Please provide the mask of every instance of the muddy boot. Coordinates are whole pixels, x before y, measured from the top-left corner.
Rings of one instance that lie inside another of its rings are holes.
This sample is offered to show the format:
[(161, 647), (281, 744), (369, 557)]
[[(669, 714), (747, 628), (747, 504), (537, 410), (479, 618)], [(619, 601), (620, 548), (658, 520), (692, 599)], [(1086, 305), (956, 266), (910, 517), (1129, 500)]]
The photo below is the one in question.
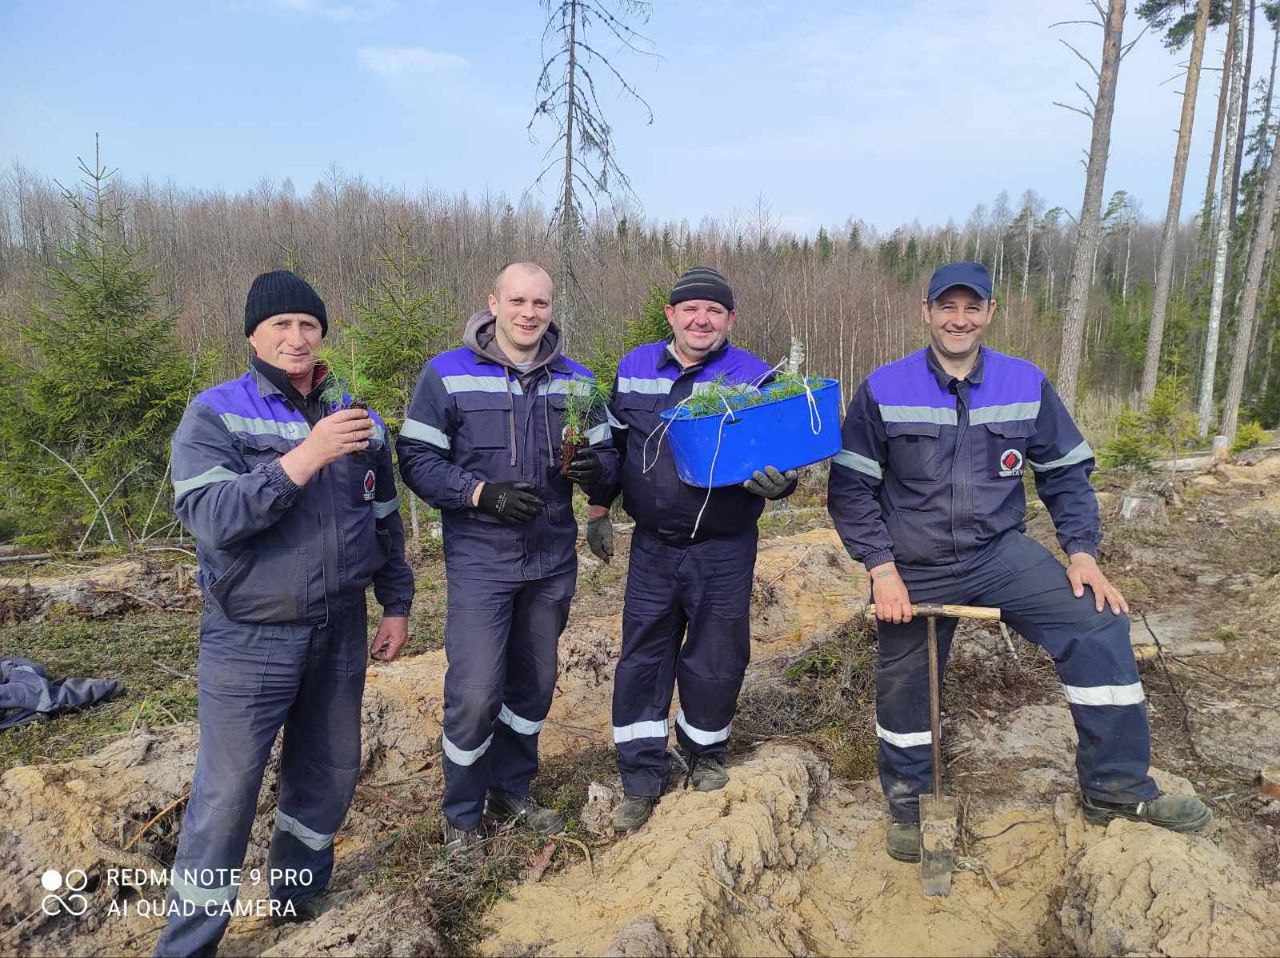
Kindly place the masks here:
[(488, 798), (487, 813), (498, 821), (509, 822), (525, 827), (541, 835), (550, 835), (562, 832), (565, 827), (565, 821), (562, 815), (554, 809), (542, 807), (527, 797), (519, 798), (505, 793), (491, 792)]
[(442, 817), (442, 843), (447, 856), (470, 856), (478, 852), (482, 839), (479, 829), (464, 830), (453, 825), (446, 819)]
[(650, 796), (625, 796), (614, 813), (613, 820), (613, 829), (616, 834), (625, 834), (636, 831), (648, 820), (657, 802), (657, 798)]
[(1177, 832), (1190, 832), (1202, 830), (1212, 819), (1212, 812), (1201, 800), (1192, 795), (1162, 795), (1151, 800), (1132, 804), (1106, 802), (1082, 796), (1082, 806), (1086, 820), (1092, 824), (1105, 825), (1117, 817), (1151, 824)]
[(889, 826), (886, 838), (886, 851), (895, 860), (908, 863), (918, 863), (921, 858), (921, 833), (919, 823), (907, 821), (892, 821)]
[(693, 756), (690, 774), (690, 780), (695, 791), (708, 792), (722, 789), (728, 782), (728, 774), (721, 760), (712, 756)]

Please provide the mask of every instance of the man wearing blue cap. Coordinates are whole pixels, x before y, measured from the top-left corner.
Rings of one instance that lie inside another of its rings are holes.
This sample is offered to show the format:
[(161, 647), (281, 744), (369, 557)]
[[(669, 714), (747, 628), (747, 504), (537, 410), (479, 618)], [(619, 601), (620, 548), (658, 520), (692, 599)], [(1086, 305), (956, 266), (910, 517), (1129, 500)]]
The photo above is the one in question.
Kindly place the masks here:
[[(843, 446), (830, 471), (828, 507), (847, 550), (869, 570), (880, 632), (876, 671), (880, 778), (893, 816), (886, 844), (890, 856), (908, 862), (920, 860), (919, 797), (931, 785), (932, 765), (925, 622), (912, 618), (912, 602), (996, 606), (1013, 628), (1053, 656), (1078, 733), (1077, 766), (1085, 817), (1100, 825), (1118, 816), (1186, 832), (1204, 827), (1212, 815), (1196, 797), (1162, 795), (1148, 773), (1150, 736), (1142, 688), (1130, 644), (1126, 600), (1099, 569), (1095, 557), (1102, 534), (1096, 497), (1089, 480), (1095, 457), (1043, 372), (1032, 364), (981, 345), (995, 312), (990, 275), (981, 263), (950, 263), (935, 270), (921, 308), (929, 346), (869, 374), (850, 403), (842, 434)], [(1070, 563), (1065, 569), (1049, 551), (1025, 535), (1024, 469), (1029, 467)], [(957, 620), (938, 621), (939, 662), (944, 667)]]

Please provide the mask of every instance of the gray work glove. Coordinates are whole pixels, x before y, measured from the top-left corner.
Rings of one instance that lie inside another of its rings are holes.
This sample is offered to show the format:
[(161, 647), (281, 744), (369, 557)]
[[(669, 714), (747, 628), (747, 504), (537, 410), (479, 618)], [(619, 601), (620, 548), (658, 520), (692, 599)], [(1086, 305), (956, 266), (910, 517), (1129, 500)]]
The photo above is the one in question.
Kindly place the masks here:
[(601, 516), (588, 519), (587, 524), (586, 538), (591, 553), (608, 564), (614, 553), (614, 532), (610, 516), (606, 514)]
[(743, 487), (748, 491), (756, 495), (772, 500), (780, 498), (789, 492), (798, 475), (798, 470), (792, 469), (782, 473), (772, 466), (767, 466), (763, 472), (758, 470), (754, 472), (752, 478), (743, 483)]

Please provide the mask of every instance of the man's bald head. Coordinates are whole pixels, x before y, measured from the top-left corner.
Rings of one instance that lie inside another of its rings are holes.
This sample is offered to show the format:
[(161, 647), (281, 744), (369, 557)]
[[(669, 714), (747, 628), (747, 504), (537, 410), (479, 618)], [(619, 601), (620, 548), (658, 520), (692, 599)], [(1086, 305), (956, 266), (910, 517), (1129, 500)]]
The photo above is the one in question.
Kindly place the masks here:
[(498, 272), (495, 277), (493, 287), (493, 295), (501, 301), (504, 282), (512, 278), (531, 279), (545, 281), (548, 291), (554, 285), (549, 273), (537, 263), (520, 261), (507, 263)]

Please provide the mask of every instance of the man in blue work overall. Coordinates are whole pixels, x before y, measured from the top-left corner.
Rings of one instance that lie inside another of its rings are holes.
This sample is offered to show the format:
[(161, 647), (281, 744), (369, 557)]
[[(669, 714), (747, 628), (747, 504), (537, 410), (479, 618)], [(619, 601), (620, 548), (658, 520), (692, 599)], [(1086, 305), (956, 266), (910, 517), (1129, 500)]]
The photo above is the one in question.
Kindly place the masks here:
[[(727, 341), (736, 319), (734, 296), (723, 274), (701, 265), (684, 273), (676, 282), (665, 310), (673, 338), (638, 347), (621, 358), (610, 412), (622, 459), (620, 482), (624, 508), (635, 520), (624, 603), (622, 648), (614, 679), (612, 726), (625, 795), (612, 821), (618, 834), (638, 830), (651, 814), (670, 777), (669, 712), (675, 684), (679, 687), (681, 707), (675, 718), (676, 738), (685, 755), (693, 788), (704, 792), (722, 788), (728, 781), (724, 760), (731, 723), (750, 654), (749, 605), (758, 540), (757, 524), (766, 498), (779, 499), (794, 491), (796, 472), (766, 467), (740, 487), (705, 489), (684, 484), (677, 475), (669, 444), (659, 441), (660, 414), (721, 377), (728, 384), (759, 384), (771, 374), (769, 364)], [(607, 562), (614, 549), (609, 507), (619, 492), (616, 486), (590, 499), (588, 543), (593, 553)]]
[(603, 408), (589, 425), (586, 441), (561, 476), (565, 407), (570, 393), (592, 389), (591, 371), (562, 355), (560, 328), (551, 320), (552, 280), (536, 263), (512, 263), (498, 272), (487, 308), (467, 321), (463, 346), (432, 358), (422, 369), (397, 445), (402, 477), (414, 492), (442, 512), (447, 583), (446, 657), (442, 746), (445, 785), (442, 828), (447, 849), (463, 852), (476, 844), (484, 811), (500, 820), (514, 820), (545, 835), (560, 831), (565, 823), (557, 811), (540, 807), (527, 794), (538, 767), (538, 736), (551, 705), (557, 672), (557, 646), (576, 586), (576, 523), (572, 507), (572, 483), (590, 491), (613, 483), (618, 462)]
[[(1119, 816), (1182, 831), (1201, 829), (1212, 816), (1195, 796), (1162, 796), (1148, 773), (1150, 738), (1144, 696), (1130, 644), (1127, 603), (1098, 567), (1095, 556), (1102, 535), (1096, 497), (1088, 479), (1095, 457), (1045, 375), (1030, 363), (981, 345), (995, 311), (988, 270), (978, 263), (950, 263), (934, 272), (922, 308), (929, 346), (872, 372), (850, 403), (843, 427), (843, 451), (834, 459), (829, 479), (828, 508), (849, 553), (869, 569), (880, 632), (876, 671), (880, 778), (892, 816), (886, 848), (896, 860), (920, 860), (918, 796), (930, 787), (932, 770), (925, 622), (912, 617), (911, 602), (999, 606), (1005, 622), (1053, 656), (1078, 733), (1077, 768), (1087, 820), (1100, 824)], [(1029, 467), (1070, 563), (1065, 569), (1049, 551), (1025, 535), (1023, 471)], [(944, 667), (957, 620), (938, 621), (939, 659)]]
[[(326, 888), (333, 869), (333, 839), (346, 815), (359, 775), (361, 702), (367, 658), (395, 659), (405, 641), (415, 582), (404, 557), (404, 539), (386, 430), (377, 415), (355, 407), (331, 412), (325, 390), (328, 371), (314, 356), (328, 327), (324, 304), (311, 286), (287, 270), (255, 278), (246, 300), (245, 331), (254, 353), (248, 373), (198, 394), (189, 405), (171, 444), (176, 514), (197, 540), (199, 579), (204, 595), (197, 682), (200, 737), (193, 785), (182, 826), (167, 905), (169, 921), (156, 946), (156, 955), (213, 954), (228, 924), (268, 757), (277, 732), (283, 728), (277, 816), (265, 871), (278, 918), (307, 917), (309, 901)], [(384, 614), (371, 646), (368, 639), (365, 591), (371, 582)]]

